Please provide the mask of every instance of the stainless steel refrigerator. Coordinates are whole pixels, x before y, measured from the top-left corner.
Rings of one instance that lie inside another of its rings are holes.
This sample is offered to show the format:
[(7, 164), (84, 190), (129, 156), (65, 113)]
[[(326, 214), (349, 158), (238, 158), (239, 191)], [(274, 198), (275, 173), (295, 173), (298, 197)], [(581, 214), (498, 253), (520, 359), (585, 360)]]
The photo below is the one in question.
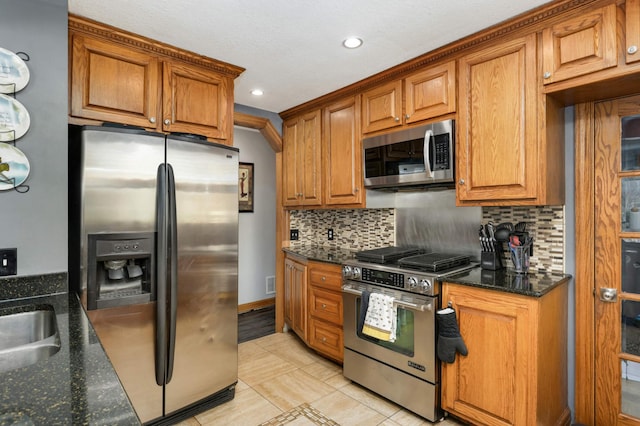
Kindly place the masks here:
[(70, 289), (77, 291), (92, 323), (141, 421), (145, 423), (170, 423), (232, 399), (237, 381), (238, 149), (182, 135), (176, 136), (129, 129), (87, 126), (69, 126), (69, 269)]

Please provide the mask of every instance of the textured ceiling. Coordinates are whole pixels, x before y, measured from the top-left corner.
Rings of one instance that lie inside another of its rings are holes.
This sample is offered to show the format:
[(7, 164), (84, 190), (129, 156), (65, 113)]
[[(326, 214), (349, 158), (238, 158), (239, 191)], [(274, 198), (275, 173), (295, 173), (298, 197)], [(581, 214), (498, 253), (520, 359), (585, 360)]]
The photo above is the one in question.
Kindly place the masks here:
[[(369, 76), (526, 11), (548, 2), (543, 0), (253, 0), (69, 0), (69, 12), (92, 19), (188, 50), (242, 67), (247, 70), (235, 80), (235, 102), (241, 104), (274, 112), (282, 111), (363, 79)], [(365, 41), (360, 49), (350, 50), (341, 47), (342, 39), (354, 35)], [(254, 88), (263, 89), (264, 96), (256, 97), (248, 93)]]

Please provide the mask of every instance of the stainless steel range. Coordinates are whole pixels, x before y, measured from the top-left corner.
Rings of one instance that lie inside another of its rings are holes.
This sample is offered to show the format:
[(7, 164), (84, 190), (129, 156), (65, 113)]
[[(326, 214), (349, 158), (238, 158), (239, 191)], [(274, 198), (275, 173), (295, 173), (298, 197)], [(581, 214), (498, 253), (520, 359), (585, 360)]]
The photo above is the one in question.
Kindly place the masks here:
[[(344, 262), (343, 267), (344, 355), (343, 375), (349, 379), (432, 421), (442, 418), (440, 406), (440, 370), (436, 355), (436, 326), (435, 313), (439, 305), (440, 281), (446, 276), (475, 267), (477, 263), (471, 263), (468, 256), (454, 255), (443, 253), (423, 253), (421, 249), (413, 247), (386, 247), (357, 253), (356, 260)], [(373, 337), (362, 330), (369, 297), (374, 293), (391, 296), (395, 314), (395, 339), (391, 341)]]

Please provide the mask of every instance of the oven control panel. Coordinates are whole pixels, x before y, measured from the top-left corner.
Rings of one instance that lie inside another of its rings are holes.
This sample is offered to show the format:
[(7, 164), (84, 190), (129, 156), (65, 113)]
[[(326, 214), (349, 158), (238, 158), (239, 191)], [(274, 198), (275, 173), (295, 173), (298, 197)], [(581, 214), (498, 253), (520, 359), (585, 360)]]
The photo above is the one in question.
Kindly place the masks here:
[(391, 287), (400, 288), (405, 288), (405, 275), (401, 273), (383, 271), (379, 270), (366, 268), (362, 268), (362, 280), (366, 282), (384, 285)]
[(415, 271), (362, 263), (356, 264), (344, 264), (342, 270), (343, 279), (345, 280), (382, 286), (424, 295), (435, 295), (439, 294), (439, 285), (435, 276)]

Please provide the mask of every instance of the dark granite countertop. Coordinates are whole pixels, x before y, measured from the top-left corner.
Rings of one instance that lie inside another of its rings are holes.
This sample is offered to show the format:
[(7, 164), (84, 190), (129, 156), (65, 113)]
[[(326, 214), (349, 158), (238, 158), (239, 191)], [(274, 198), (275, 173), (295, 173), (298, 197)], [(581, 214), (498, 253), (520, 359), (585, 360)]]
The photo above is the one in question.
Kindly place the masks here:
[(547, 293), (557, 286), (569, 281), (571, 275), (559, 273), (535, 272), (531, 271), (526, 274), (518, 274), (514, 271), (509, 269), (503, 269), (495, 271), (487, 270), (478, 267), (473, 269), (454, 275), (448, 277), (443, 281), (447, 282), (472, 286), (476, 287), (534, 297), (540, 297)]
[(290, 243), (292, 244), (288, 247), (283, 248), (284, 251), (304, 258), (310, 260), (336, 264), (341, 264), (345, 261), (354, 258), (356, 251), (346, 249), (316, 245), (309, 245)]
[(29, 305), (51, 305), (55, 311), (61, 342), (61, 349), (49, 358), (32, 365), (0, 373), (0, 424), (69, 425), (107, 424), (112, 425), (136, 425), (140, 424), (119, 380), (75, 294), (61, 293), (36, 297), (0, 301), (0, 309)]
[[(477, 267), (470, 270), (448, 277), (444, 281), (448, 282), (533, 297), (541, 297), (557, 286), (567, 282), (572, 276), (566, 274), (531, 271), (527, 274), (518, 274), (511, 269), (503, 269), (496, 271), (485, 270)], [(354, 258), (356, 251), (319, 245), (299, 244), (292, 242), (289, 247), (284, 247), (282, 251), (310, 260), (338, 264), (350, 259)]]

